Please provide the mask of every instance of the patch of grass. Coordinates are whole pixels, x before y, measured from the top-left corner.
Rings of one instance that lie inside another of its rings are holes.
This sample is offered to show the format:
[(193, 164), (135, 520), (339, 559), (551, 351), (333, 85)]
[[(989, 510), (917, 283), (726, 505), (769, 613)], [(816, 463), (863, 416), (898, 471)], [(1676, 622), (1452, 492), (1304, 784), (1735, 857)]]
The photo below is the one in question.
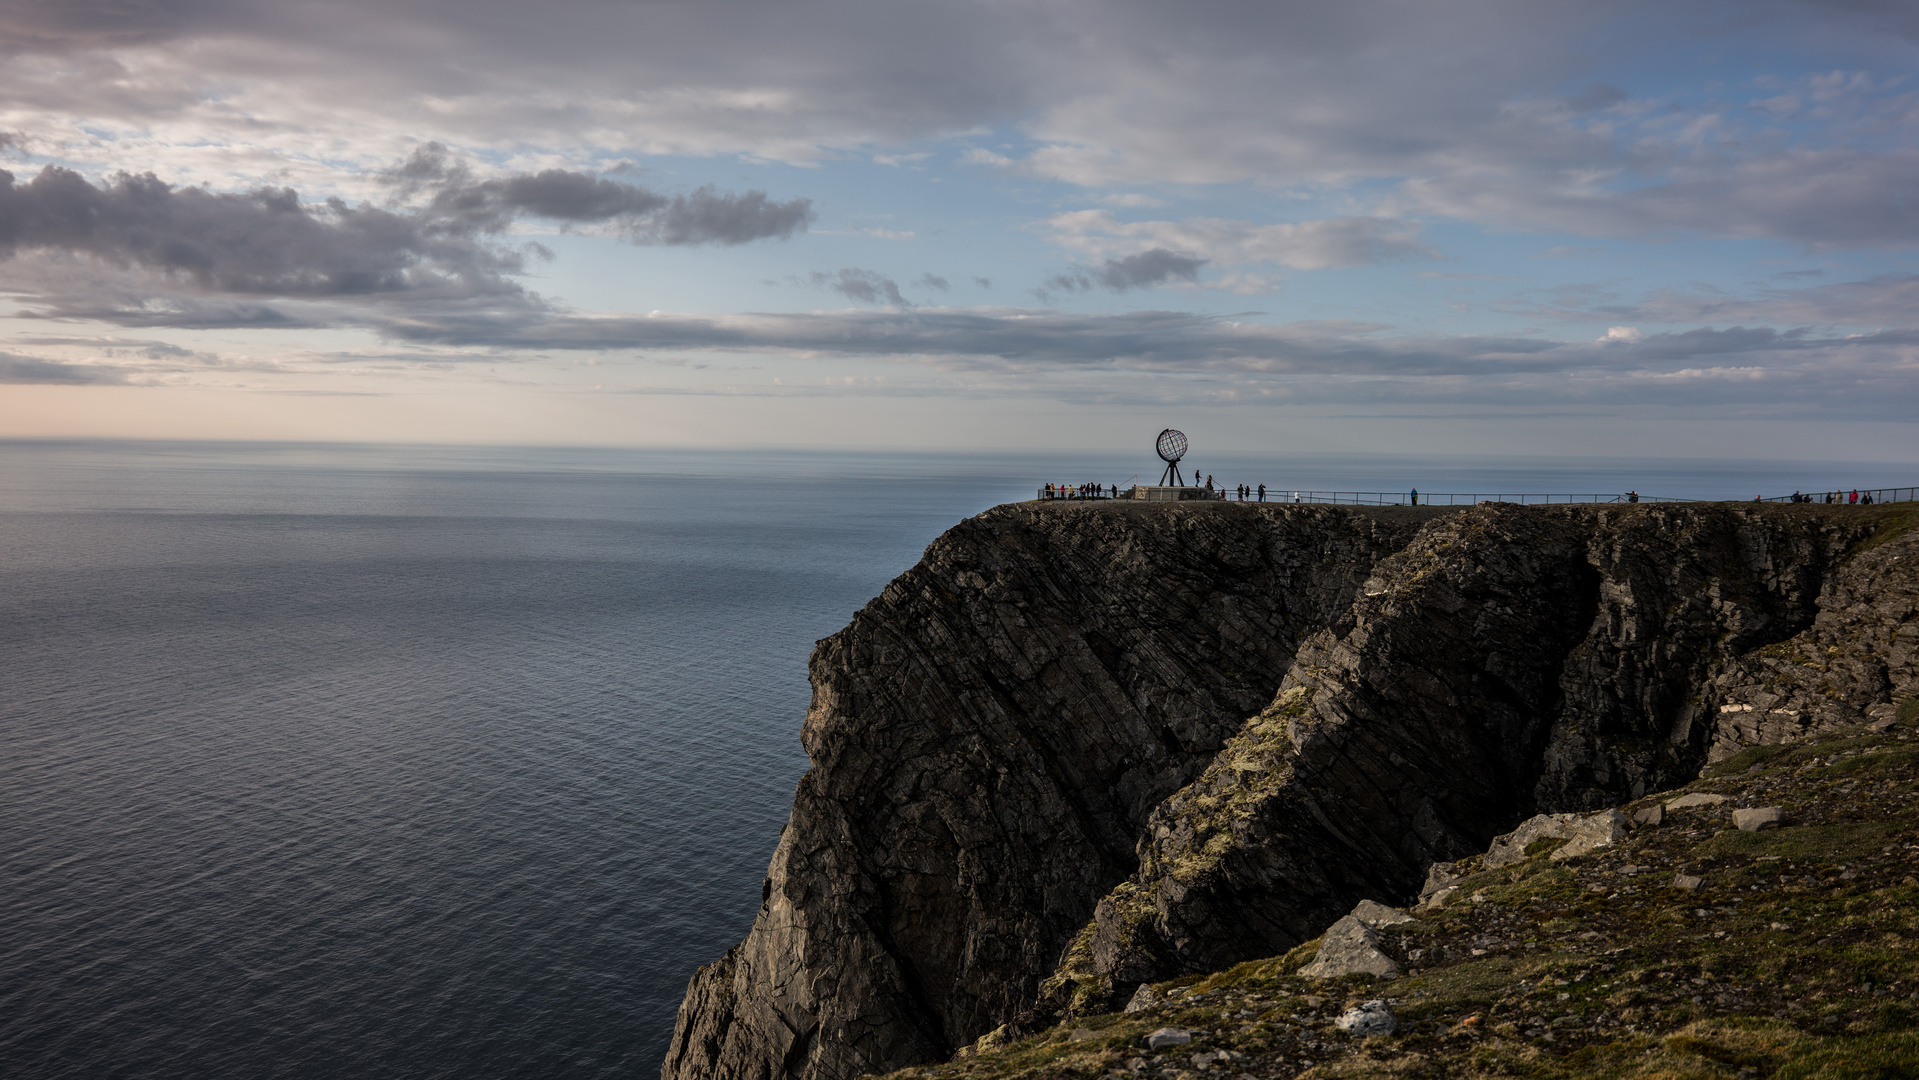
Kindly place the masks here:
[(1919, 698), (1909, 698), (1898, 705), (1896, 715), (1897, 722), (1905, 723), (1911, 723), (1919, 720)]
[(1774, 1076), (1774, 1080), (1914, 1080), (1919, 1077), (1919, 1034), (1904, 1032), (1856, 1038), (1820, 1039), (1788, 1059)]
[(1902, 536), (1919, 526), (1919, 504), (1905, 504), (1878, 512), (1879, 522), (1872, 534), (1854, 546), (1848, 556), (1855, 557)]
[(1497, 956), (1481, 960), (1432, 970), (1403, 981), (1404, 992), (1428, 995), (1440, 1010), (1456, 1007), (1460, 1003), (1480, 1001), (1495, 996), (1515, 979), (1516, 958), (1509, 956)]
[(1773, 744), (1749, 747), (1711, 767), (1704, 775), (1709, 779), (1744, 774), (1755, 766), (1768, 766), (1781, 763), (1780, 759), (1794, 759), (1796, 747), (1790, 744)]
[(1831, 767), (1833, 773), (1841, 775), (1861, 774), (1866, 775), (1883, 775), (1905, 770), (1919, 762), (1919, 751), (1909, 750), (1897, 750), (1889, 752), (1867, 753), (1840, 761)]
[(1839, 862), (1866, 857), (1877, 852), (1900, 830), (1895, 823), (1880, 821), (1787, 827), (1751, 833), (1728, 830), (1707, 839), (1693, 848), (1696, 855), (1708, 857), (1745, 857), (1775, 856), (1796, 862), (1812, 861)]

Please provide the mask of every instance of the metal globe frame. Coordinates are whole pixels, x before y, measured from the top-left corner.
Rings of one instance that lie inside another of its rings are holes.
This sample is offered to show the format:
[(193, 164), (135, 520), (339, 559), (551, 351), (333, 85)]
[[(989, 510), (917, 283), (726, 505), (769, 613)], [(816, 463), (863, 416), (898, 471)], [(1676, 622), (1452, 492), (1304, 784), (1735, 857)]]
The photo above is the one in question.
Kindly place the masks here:
[(1167, 463), (1167, 468), (1161, 479), (1161, 486), (1186, 486), (1178, 466), (1189, 446), (1186, 436), (1176, 429), (1167, 428), (1160, 432), (1155, 442), (1155, 449), (1161, 459)]

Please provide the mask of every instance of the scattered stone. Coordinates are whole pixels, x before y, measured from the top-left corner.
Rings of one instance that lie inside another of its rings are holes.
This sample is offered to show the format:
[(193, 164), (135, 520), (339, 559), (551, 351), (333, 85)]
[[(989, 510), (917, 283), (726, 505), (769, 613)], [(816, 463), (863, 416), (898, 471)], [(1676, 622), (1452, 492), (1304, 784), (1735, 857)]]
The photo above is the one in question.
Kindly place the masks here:
[(1696, 891), (1704, 885), (1704, 879), (1701, 877), (1677, 873), (1673, 879), (1672, 887), (1689, 891)]
[(1749, 809), (1737, 809), (1733, 811), (1733, 822), (1740, 831), (1753, 832), (1779, 826), (1783, 819), (1783, 810), (1779, 806)]
[(1551, 854), (1556, 862), (1584, 854), (1623, 838), (1629, 820), (1614, 809), (1592, 814), (1541, 814), (1529, 819), (1513, 831), (1494, 838), (1485, 857), (1485, 868), (1496, 869), (1519, 862), (1526, 858), (1527, 846), (1544, 839), (1563, 839), (1567, 842)]
[(1437, 909), (1443, 906), (1450, 897), (1459, 892), (1460, 886), (1452, 885), (1443, 888), (1432, 894), (1421, 907), (1429, 909)]
[(1356, 973), (1371, 974), (1380, 977), (1394, 977), (1401, 973), (1400, 965), (1378, 948), (1378, 939), (1372, 928), (1350, 914), (1342, 918), (1326, 931), (1315, 959), (1299, 972), (1302, 976), (1315, 979), (1335, 978)]
[(1350, 912), (1351, 916), (1372, 929), (1381, 929), (1414, 921), (1413, 916), (1400, 909), (1395, 908), (1367, 899), (1362, 901)]
[(1417, 899), (1423, 903), (1429, 902), (1431, 897), (1453, 885), (1460, 877), (1457, 862), (1435, 862), (1429, 866), (1426, 881)]
[(1632, 820), (1636, 825), (1645, 826), (1657, 826), (1662, 823), (1665, 813), (1665, 807), (1659, 803), (1641, 809), (1634, 814)]
[(1125, 1007), (1124, 1011), (1129, 1014), (1139, 1012), (1153, 1007), (1158, 1004), (1159, 998), (1150, 984), (1142, 984), (1137, 988)]
[(1705, 793), (1690, 793), (1666, 802), (1663, 806), (1669, 810), (1673, 810), (1717, 806), (1730, 801), (1729, 797), (1724, 795)]
[(1363, 1003), (1342, 1013), (1335, 1021), (1335, 1026), (1357, 1038), (1362, 1038), (1375, 1035), (1391, 1035), (1397, 1030), (1397, 1021), (1386, 1000), (1374, 999)]
[(1624, 838), (1628, 829), (1628, 818), (1616, 810), (1607, 810), (1576, 819), (1573, 823), (1566, 843), (1551, 853), (1549, 857), (1552, 861), (1562, 861), (1580, 856)]
[(1146, 1036), (1146, 1043), (1149, 1048), (1156, 1049), (1189, 1044), (1192, 1040), (1192, 1035), (1188, 1030), (1174, 1027), (1165, 1027), (1154, 1031)]
[(1892, 716), (1884, 716), (1867, 723), (1866, 730), (1870, 732), (1883, 732), (1894, 726), (1896, 722), (1896, 718)]
[(1088, 1041), (1093, 1039), (1098, 1038), (1098, 1033), (1090, 1029), (1084, 1028), (1079, 1028), (1071, 1032), (1068, 1037), (1069, 1041), (1078, 1042)]

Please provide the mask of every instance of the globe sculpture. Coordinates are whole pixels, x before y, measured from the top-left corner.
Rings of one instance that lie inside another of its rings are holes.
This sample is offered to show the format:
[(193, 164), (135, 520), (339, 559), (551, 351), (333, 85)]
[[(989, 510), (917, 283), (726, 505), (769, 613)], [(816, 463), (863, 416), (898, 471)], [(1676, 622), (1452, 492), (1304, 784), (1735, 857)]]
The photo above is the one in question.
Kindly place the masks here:
[(1168, 428), (1162, 431), (1157, 437), (1155, 446), (1159, 457), (1168, 464), (1161, 481), (1161, 486), (1186, 486), (1177, 465), (1188, 449), (1187, 437), (1180, 431)]

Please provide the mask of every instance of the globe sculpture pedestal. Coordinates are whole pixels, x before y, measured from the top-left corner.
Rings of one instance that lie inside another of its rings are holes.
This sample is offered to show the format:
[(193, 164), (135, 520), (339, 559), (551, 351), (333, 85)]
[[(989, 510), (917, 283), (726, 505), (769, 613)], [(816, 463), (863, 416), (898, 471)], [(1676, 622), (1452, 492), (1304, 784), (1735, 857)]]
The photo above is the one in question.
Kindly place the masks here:
[(1187, 485), (1179, 469), (1179, 463), (1188, 448), (1187, 438), (1182, 432), (1170, 428), (1162, 431), (1156, 439), (1155, 448), (1158, 455), (1167, 464), (1159, 485), (1141, 485), (1133, 489), (1133, 498), (1148, 501), (1184, 501), (1210, 498), (1213, 494), (1203, 487)]

